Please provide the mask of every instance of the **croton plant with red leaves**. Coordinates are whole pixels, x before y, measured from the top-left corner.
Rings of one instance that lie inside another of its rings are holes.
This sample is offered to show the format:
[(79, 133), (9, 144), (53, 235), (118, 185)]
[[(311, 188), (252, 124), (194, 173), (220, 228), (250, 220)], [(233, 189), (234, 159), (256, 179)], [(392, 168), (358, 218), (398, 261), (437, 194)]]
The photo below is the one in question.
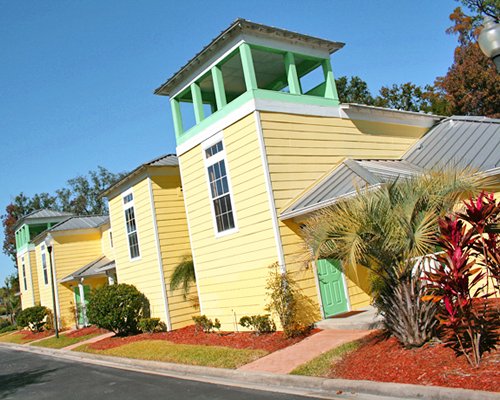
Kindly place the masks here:
[[(497, 231), (497, 227), (500, 215), (500, 207), (493, 195), (482, 192), (477, 198), (464, 203), (464, 210), (445, 217), (439, 221), (440, 231), (439, 244), (443, 251), (433, 256), (436, 261), (424, 277), (427, 282), (427, 293), (423, 299), (441, 303), (442, 307), (437, 316), (440, 322), (440, 333), (445, 342), (458, 353), (464, 355), (472, 366), (478, 366), (483, 353), (496, 348), (500, 341), (499, 332), (500, 326), (498, 309), (491, 305), (486, 299), (498, 294), (499, 284), (499, 254), (500, 236)], [(494, 288), (490, 288), (489, 281), (493, 281)]]

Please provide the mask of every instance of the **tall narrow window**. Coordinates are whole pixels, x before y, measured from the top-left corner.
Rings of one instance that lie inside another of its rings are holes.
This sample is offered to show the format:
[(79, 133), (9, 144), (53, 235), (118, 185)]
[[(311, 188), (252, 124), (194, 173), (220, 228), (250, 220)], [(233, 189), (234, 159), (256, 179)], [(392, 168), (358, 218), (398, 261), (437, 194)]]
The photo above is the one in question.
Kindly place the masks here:
[(125, 219), (126, 231), (128, 240), (129, 248), (129, 254), (131, 259), (135, 259), (140, 257), (140, 253), (139, 246), (135, 214), (134, 205), (134, 198), (132, 193), (129, 193), (123, 196), (123, 200)]
[(27, 286), (26, 269), (25, 264), (24, 257), (21, 258), (22, 266), (22, 272), (23, 278), (24, 288), (25, 292), (27, 290)]
[(41, 257), (42, 267), (44, 282), (45, 285), (48, 285), (48, 278), (47, 263), (46, 256), (45, 245), (41, 245)]
[(212, 204), (212, 209), (215, 221), (216, 229), (217, 233), (227, 232), (236, 228), (233, 207), (233, 203), (230, 188), (229, 179), (226, 168), (226, 163), (224, 146), (222, 140), (208, 147), (204, 150), (207, 170), (209, 187)]
[(111, 230), (109, 233), (110, 247), (112, 248), (114, 247), (113, 242), (113, 238)]

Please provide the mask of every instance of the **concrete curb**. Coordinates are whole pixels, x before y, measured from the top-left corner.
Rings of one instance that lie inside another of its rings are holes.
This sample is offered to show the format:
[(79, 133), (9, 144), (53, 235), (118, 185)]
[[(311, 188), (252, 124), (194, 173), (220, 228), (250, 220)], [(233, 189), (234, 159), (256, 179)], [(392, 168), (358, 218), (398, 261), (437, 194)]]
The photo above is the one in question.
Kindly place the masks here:
[(393, 398), (438, 400), (500, 400), (500, 393), (441, 387), (354, 380), (318, 378), (215, 368), (132, 359), (44, 348), (38, 348), (14, 344), (0, 343), (0, 347), (35, 353), (43, 355), (109, 367), (210, 383), (230, 386), (234, 386), (276, 392), (328, 399), (337, 399), (360, 393), (383, 397), (388, 399)]

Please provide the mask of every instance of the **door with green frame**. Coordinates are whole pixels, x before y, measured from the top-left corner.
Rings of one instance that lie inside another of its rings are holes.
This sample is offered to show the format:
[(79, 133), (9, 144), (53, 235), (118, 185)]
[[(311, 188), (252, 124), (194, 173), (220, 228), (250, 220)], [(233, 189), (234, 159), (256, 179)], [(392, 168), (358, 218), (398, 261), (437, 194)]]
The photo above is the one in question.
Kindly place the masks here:
[(316, 265), (323, 310), (325, 318), (326, 318), (349, 311), (349, 306), (346, 291), (345, 282), (339, 261), (330, 259), (321, 259), (316, 262)]
[(90, 286), (87, 285), (83, 285), (83, 289), (84, 299), (83, 304), (81, 298), (79, 285), (74, 288), (75, 300), (77, 316), (77, 322), (79, 326), (84, 326), (88, 325), (88, 321), (86, 315), (86, 308), (90, 294)]

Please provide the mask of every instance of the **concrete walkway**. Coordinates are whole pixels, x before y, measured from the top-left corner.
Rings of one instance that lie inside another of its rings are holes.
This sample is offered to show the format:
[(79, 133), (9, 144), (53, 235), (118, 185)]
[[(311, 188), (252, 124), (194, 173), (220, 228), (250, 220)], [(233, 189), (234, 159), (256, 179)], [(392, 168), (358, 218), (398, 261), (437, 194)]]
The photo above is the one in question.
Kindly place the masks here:
[(112, 331), (107, 333), (93, 337), (84, 341), (79, 342), (63, 348), (61, 350), (71, 351), (72, 350), (80, 346), (97, 342), (104, 339), (111, 337), (115, 335)]
[(342, 344), (362, 338), (373, 331), (368, 330), (324, 330), (309, 337), (296, 344), (270, 354), (255, 361), (239, 368), (238, 370), (276, 373), (281, 374), (288, 374), (297, 367)]

